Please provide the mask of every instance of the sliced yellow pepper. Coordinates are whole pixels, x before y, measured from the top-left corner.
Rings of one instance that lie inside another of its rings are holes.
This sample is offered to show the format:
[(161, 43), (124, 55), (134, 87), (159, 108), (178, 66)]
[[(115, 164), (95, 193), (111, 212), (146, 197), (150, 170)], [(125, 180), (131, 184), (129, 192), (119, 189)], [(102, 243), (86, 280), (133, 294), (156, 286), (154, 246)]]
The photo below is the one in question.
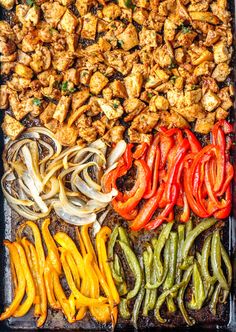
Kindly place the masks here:
[(25, 315), (28, 312), (32, 305), (35, 299), (35, 292), (36, 294), (34, 281), (30, 270), (23, 247), (19, 244), (19, 243), (15, 242), (13, 244), (16, 248), (18, 252), (22, 266), (26, 282), (26, 289), (27, 297), (25, 301), (20, 305), (14, 313), (13, 317), (21, 317)]
[(115, 304), (119, 304), (120, 300), (119, 294), (116, 288), (108, 262), (107, 254), (106, 249), (106, 242), (111, 233), (111, 229), (109, 227), (105, 226), (100, 229), (101, 230), (97, 233), (96, 240), (96, 244), (99, 257), (99, 266), (102, 272), (103, 270), (106, 280), (111, 292), (113, 299), (115, 302)]
[(49, 230), (50, 220), (49, 218), (48, 218), (44, 220), (42, 224), (42, 234), (47, 248), (48, 254), (48, 256), (50, 260), (52, 265), (58, 274), (60, 275), (62, 271), (61, 268), (60, 256), (59, 255), (58, 249), (54, 240)]
[(71, 293), (68, 300), (70, 305), (71, 311), (72, 316), (74, 317), (76, 313), (75, 297), (74, 297), (73, 293)]
[(81, 228), (81, 236), (83, 240), (85, 246), (88, 254), (89, 252), (93, 257), (94, 261), (97, 262), (97, 257), (93, 246), (90, 238), (88, 230), (91, 226), (91, 224), (86, 224), (88, 225), (83, 225)]
[(66, 251), (66, 259), (70, 269), (75, 283), (78, 289), (80, 288), (80, 281), (79, 272), (77, 266), (75, 262), (72, 254), (70, 253), (72, 252)]
[(83, 280), (84, 274), (84, 264), (83, 259), (77, 248), (75, 243), (74, 242), (66, 233), (62, 232), (59, 232), (55, 234), (54, 238), (57, 243), (63, 248), (71, 252), (78, 268), (80, 276)]
[(5, 311), (1, 314), (0, 319), (0, 320), (4, 320), (8, 318), (13, 315), (16, 310), (19, 306), (25, 294), (26, 286), (26, 282), (19, 254), (17, 249), (11, 242), (6, 240), (5, 242), (4, 240), (4, 244), (8, 249), (10, 253), (10, 258), (12, 261), (16, 272), (17, 280), (17, 287), (15, 291), (15, 295), (13, 300), (9, 307), (7, 307)]
[(82, 237), (78, 228), (76, 228), (76, 233), (78, 237), (80, 248), (83, 258), (86, 254), (86, 249), (82, 239)]
[(38, 320), (37, 321), (37, 327), (41, 327), (44, 323), (46, 321), (47, 315), (47, 297), (45, 284), (44, 279), (42, 274), (41, 276), (39, 269), (39, 265), (37, 253), (35, 248), (33, 244), (29, 242), (29, 247), (31, 254), (32, 261), (33, 263), (33, 267), (36, 272), (36, 275), (39, 293), (40, 299), (40, 316)]
[(35, 304), (34, 315), (36, 317), (40, 316), (41, 312), (40, 299), (38, 283), (37, 278), (37, 274), (35, 266), (34, 267), (31, 255), (31, 252), (29, 248), (29, 242), (25, 236), (21, 241), (21, 243), (24, 249), (26, 255), (30, 270), (31, 270), (35, 285), (35, 292), (36, 290), (34, 304)]
[(70, 304), (67, 298), (61, 285), (59, 277), (56, 271), (52, 268), (53, 287), (55, 292), (55, 295), (57, 299), (61, 306), (63, 312), (67, 319), (69, 323), (71, 323), (75, 322), (75, 317), (74, 319), (73, 313), (71, 309)]
[(98, 299), (90, 298), (85, 296), (80, 292), (76, 286), (74, 281), (68, 264), (66, 260), (66, 257), (65, 250), (62, 249), (64, 248), (60, 248), (61, 252), (61, 259), (62, 265), (66, 278), (68, 285), (73, 294), (78, 301), (78, 303), (82, 306), (100, 305), (101, 304), (107, 302), (107, 299), (103, 297), (99, 297)]
[(61, 308), (61, 307), (58, 301), (56, 300), (54, 292), (53, 284), (52, 267), (49, 258), (47, 257), (46, 259), (44, 273), (44, 279), (45, 283), (46, 291), (47, 296), (50, 307), (56, 310)]

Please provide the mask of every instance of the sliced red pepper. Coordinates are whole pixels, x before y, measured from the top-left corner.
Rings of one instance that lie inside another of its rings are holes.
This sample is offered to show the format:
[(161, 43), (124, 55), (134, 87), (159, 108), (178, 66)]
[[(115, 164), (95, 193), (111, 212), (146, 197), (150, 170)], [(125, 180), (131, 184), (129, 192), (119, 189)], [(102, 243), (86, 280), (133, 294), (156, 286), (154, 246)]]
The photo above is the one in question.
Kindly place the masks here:
[(150, 179), (148, 178), (149, 174), (149, 169), (145, 161), (143, 160), (137, 160), (136, 159), (135, 164), (137, 167), (137, 178), (136, 182), (139, 179), (140, 184), (136, 192), (133, 196), (129, 198), (125, 201), (124, 202), (117, 200), (117, 198), (113, 199), (114, 203), (113, 207), (118, 213), (123, 212), (127, 213), (135, 209), (135, 208), (138, 204), (142, 198), (146, 190), (147, 184)]
[(113, 198), (112, 205), (113, 207), (116, 212), (122, 217), (126, 220), (131, 220), (135, 219), (138, 213), (138, 210), (137, 209), (133, 209), (133, 210), (128, 212), (128, 211), (121, 210), (120, 207), (120, 201), (119, 201), (115, 198), (114, 200)]
[(197, 138), (192, 131), (188, 129), (184, 129), (185, 134), (186, 133), (190, 146), (192, 153), (196, 153), (200, 151), (202, 148), (201, 144)]
[(219, 210), (214, 213), (214, 217), (218, 219), (223, 219), (227, 218), (230, 214), (232, 206), (232, 195), (230, 185), (229, 185), (226, 191), (225, 201), (229, 203), (227, 207), (223, 209)]
[(217, 194), (217, 196), (221, 196), (225, 193), (233, 178), (234, 174), (234, 169), (232, 164), (228, 161), (226, 163), (226, 172), (227, 176), (223, 185), (221, 189)]
[(162, 183), (158, 189), (153, 197), (146, 201), (140, 210), (137, 216), (131, 225), (131, 229), (137, 231), (143, 228), (150, 220), (158, 207), (160, 199), (163, 193), (164, 189), (164, 183)]
[(156, 229), (158, 227), (166, 220), (170, 213), (172, 213), (174, 207), (176, 203), (179, 191), (179, 187), (177, 184), (173, 184), (172, 186), (171, 195), (171, 202), (166, 205), (165, 209), (161, 212), (159, 216), (158, 216), (153, 220), (148, 223), (145, 227), (145, 229), (150, 230)]
[(184, 201), (183, 211), (180, 217), (180, 222), (188, 222), (190, 218), (190, 206), (189, 206), (186, 194), (184, 192), (183, 197), (183, 203)]
[(134, 153), (133, 152), (133, 157), (134, 159), (138, 159), (142, 158), (145, 154), (148, 148), (148, 144), (146, 142), (142, 142), (144, 143), (139, 144), (136, 149)]
[(168, 129), (164, 127), (160, 127), (159, 130), (159, 131), (167, 136), (176, 136), (176, 139), (179, 144), (182, 142), (183, 138), (182, 131), (178, 128), (174, 128)]
[(149, 185), (148, 188), (144, 196), (145, 200), (146, 199), (152, 198), (155, 193), (158, 185), (159, 170), (160, 160), (160, 150), (159, 146), (157, 146), (156, 151), (155, 161), (154, 166), (152, 177), (150, 182), (151, 184), (151, 189)]
[(161, 156), (160, 167), (159, 165), (160, 170), (164, 169), (164, 167), (165, 167), (168, 155), (171, 149), (174, 145), (174, 141), (173, 137), (169, 136), (166, 136), (165, 134), (161, 134), (163, 135), (160, 135), (160, 146)]

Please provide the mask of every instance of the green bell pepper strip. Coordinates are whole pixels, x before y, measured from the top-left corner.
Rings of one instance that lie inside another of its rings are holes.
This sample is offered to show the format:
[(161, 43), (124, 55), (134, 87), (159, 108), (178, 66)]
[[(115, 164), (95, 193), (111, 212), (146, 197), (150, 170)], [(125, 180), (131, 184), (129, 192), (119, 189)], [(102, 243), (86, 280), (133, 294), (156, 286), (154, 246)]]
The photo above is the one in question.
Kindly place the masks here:
[(133, 289), (128, 292), (127, 296), (127, 300), (128, 300), (136, 296), (140, 289), (142, 281), (142, 271), (138, 260), (135, 254), (131, 248), (125, 243), (121, 241), (118, 241), (118, 242), (122, 249), (126, 258), (128, 264), (134, 276), (135, 280), (135, 284)]
[(118, 231), (120, 240), (125, 243), (129, 246), (130, 246), (130, 244), (128, 236), (126, 231), (125, 228), (124, 228), (120, 226), (119, 228), (118, 226)]
[(176, 277), (175, 282), (178, 283), (181, 281), (182, 271), (180, 267), (182, 259), (182, 247), (184, 242), (185, 236), (185, 225), (179, 225), (178, 228), (178, 247), (177, 260)]
[(193, 223), (191, 218), (186, 224), (186, 238), (191, 230), (192, 232), (193, 227)]
[(218, 283), (213, 293), (210, 303), (209, 308), (210, 306), (210, 310), (213, 315), (216, 316), (216, 311), (217, 303), (219, 302), (219, 298), (221, 290), (221, 286), (220, 283)]
[(115, 227), (110, 237), (108, 244), (108, 250), (107, 248), (108, 255), (108, 259), (109, 263), (112, 273), (112, 275), (116, 283), (121, 283), (123, 282), (123, 278), (122, 276), (117, 270), (114, 265), (114, 250), (115, 244), (117, 240), (119, 234), (118, 231), (118, 226), (115, 226)]
[(120, 299), (119, 308), (119, 312), (122, 318), (127, 320), (129, 319), (131, 314), (130, 313), (128, 306), (128, 300), (124, 298), (122, 298)]
[[(150, 282), (151, 280), (151, 267), (153, 260), (153, 252), (150, 246), (148, 246), (146, 251), (143, 252), (143, 261), (144, 265), (145, 277), (146, 282)], [(149, 306), (151, 291), (150, 289), (147, 289), (145, 295), (145, 297), (143, 307), (143, 316), (148, 316)]]
[[(226, 267), (227, 273), (227, 280), (229, 288), (230, 290), (232, 283), (232, 267), (229, 256), (224, 247), (222, 243), (221, 244), (221, 255), (223, 260)], [(227, 299), (229, 294), (229, 290), (224, 290), (223, 292), (223, 296), (219, 298), (220, 303), (225, 303)]]
[(137, 321), (138, 321), (139, 314), (141, 307), (145, 294), (145, 285), (144, 278), (142, 282), (141, 288), (135, 301), (133, 308), (132, 318), (131, 320), (133, 325), (135, 329), (138, 329)]
[(214, 276), (211, 276), (209, 270), (208, 265), (209, 267), (209, 261), (211, 249), (212, 234), (205, 239), (202, 250), (202, 273), (203, 277), (206, 281), (208, 283), (212, 285), (214, 285), (217, 280), (218, 279)]
[(212, 238), (211, 255), (211, 263), (214, 276), (216, 277), (221, 286), (224, 290), (229, 291), (230, 288), (227, 282), (221, 267), (222, 260), (221, 257), (221, 247), (220, 234), (218, 230), (216, 230), (213, 234)]
[(188, 308), (192, 310), (199, 310), (201, 309), (206, 297), (204, 286), (199, 269), (198, 263), (196, 261), (193, 266), (192, 282), (193, 290), (191, 301), (187, 303)]

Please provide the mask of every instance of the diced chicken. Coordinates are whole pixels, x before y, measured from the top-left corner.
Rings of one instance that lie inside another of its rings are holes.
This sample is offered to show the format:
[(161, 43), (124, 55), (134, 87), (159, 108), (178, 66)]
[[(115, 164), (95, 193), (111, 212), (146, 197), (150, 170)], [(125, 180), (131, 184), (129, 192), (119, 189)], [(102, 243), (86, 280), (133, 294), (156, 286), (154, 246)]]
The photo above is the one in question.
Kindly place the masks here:
[(94, 40), (96, 36), (97, 26), (98, 19), (93, 15), (90, 12), (83, 17), (83, 25), (81, 33), (81, 38), (87, 39)]
[(4, 75), (8, 75), (14, 70), (15, 64), (14, 62), (8, 62), (4, 63), (1, 63), (1, 74)]
[(89, 0), (76, 0), (76, 1), (75, 5), (81, 17), (82, 16), (83, 16), (88, 13), (89, 10), (91, 6), (93, 1)]
[(111, 87), (107, 87), (105, 88), (104, 88), (102, 92), (103, 98), (109, 101), (110, 100), (113, 98), (113, 93)]
[(129, 122), (129, 121), (133, 120), (133, 118), (139, 114), (146, 106), (142, 101), (137, 98), (129, 98), (124, 101), (124, 108), (126, 113), (130, 113), (124, 118), (125, 122)]
[(213, 46), (214, 58), (215, 63), (218, 64), (223, 62), (227, 62), (230, 58), (230, 54), (228, 49), (224, 41), (221, 41), (219, 42)]
[(31, 69), (23, 64), (19, 63), (17, 63), (15, 67), (15, 73), (21, 77), (31, 79), (33, 75), (33, 73), (32, 69)]
[(148, 17), (148, 13), (145, 9), (141, 8), (135, 8), (133, 14), (133, 20), (140, 25), (145, 25), (143, 24), (147, 21)]
[(70, 52), (66, 51), (61, 51), (63, 52), (56, 52), (58, 53), (54, 54), (52, 64), (54, 69), (58, 70), (59, 71), (64, 71), (71, 67), (73, 63), (74, 57)]
[(9, 136), (12, 140), (14, 140), (24, 131), (25, 127), (18, 121), (9, 115), (7, 114), (5, 114), (4, 120), (2, 124), (2, 129), (5, 135)]
[(125, 50), (114, 50), (105, 53), (105, 57), (108, 64), (119, 72), (124, 75), (127, 75), (131, 70), (133, 66), (136, 61), (138, 53), (134, 52), (130, 54), (129, 53), (124, 51)]
[(74, 93), (72, 96), (72, 103), (71, 108), (72, 106), (72, 111), (76, 111), (75, 110), (83, 105), (89, 97), (90, 93), (88, 88), (86, 88), (82, 90)]
[(60, 126), (59, 122), (55, 119), (52, 119), (50, 120), (46, 123), (44, 125), (45, 127), (54, 133), (55, 133), (59, 130)]
[(27, 25), (31, 26), (31, 25), (35, 26), (39, 23), (40, 15), (40, 10), (38, 6), (32, 6), (28, 11), (24, 18), (24, 19), (27, 24)]
[(151, 132), (151, 131), (156, 125), (160, 117), (160, 116), (158, 113), (148, 112), (143, 111), (143, 112), (135, 117), (132, 122), (131, 127), (134, 130), (141, 133), (146, 133), (144, 134)]
[(32, 56), (32, 60), (30, 63), (31, 68), (35, 71), (33, 72), (39, 73), (48, 69), (50, 69), (49, 68), (51, 64), (51, 55), (50, 51), (47, 47), (43, 46), (39, 46), (35, 51), (34, 55), (33, 53)]
[(208, 12), (199, 12), (195, 11), (197, 12), (190, 12), (189, 14), (192, 20), (197, 20), (205, 22), (216, 25), (217, 23), (218, 25), (219, 21), (218, 17), (213, 14), (214, 13)]
[(218, 31), (214, 30), (210, 30), (207, 32), (207, 36), (205, 41), (205, 45), (209, 47), (210, 46), (214, 45), (219, 39), (220, 37), (220, 33), (219, 35)]
[(87, 117), (84, 113), (78, 120), (77, 122), (77, 126), (79, 134), (79, 135), (83, 140), (89, 142), (93, 142), (95, 139), (96, 141), (97, 132), (93, 129), (91, 118)]
[(165, 97), (161, 96), (158, 96), (154, 97), (155, 106), (157, 110), (159, 110), (164, 111), (169, 109), (169, 102)]
[(200, 118), (196, 121), (194, 130), (199, 133), (204, 134), (208, 134), (211, 130), (214, 124), (215, 120), (215, 112), (211, 112), (213, 113), (208, 113), (205, 118), (200, 119)]
[(71, 97), (69, 96), (62, 96), (59, 101), (59, 102), (56, 107), (54, 114), (53, 113), (53, 118), (57, 120), (61, 123), (66, 119), (67, 113), (68, 113), (71, 101)]
[(130, 143), (141, 143), (145, 142), (149, 144), (151, 144), (152, 136), (151, 134), (146, 134), (140, 133), (136, 131), (130, 127), (128, 130), (128, 134), (130, 141)]
[(28, 99), (29, 103), (27, 105), (31, 107), (21, 107), (21, 104), (18, 96), (17, 93), (10, 93), (9, 97), (9, 101), (10, 107), (13, 113), (15, 118), (18, 120), (20, 120), (24, 118), (27, 114), (33, 110), (32, 103), (32, 99)]
[(230, 74), (231, 70), (228, 64), (224, 62), (222, 62), (217, 65), (212, 74), (212, 77), (217, 80), (216, 81), (220, 82), (224, 82), (228, 76)]
[(19, 76), (13, 73), (11, 81), (8, 81), (7, 83), (8, 87), (12, 90), (19, 91), (23, 91), (29, 87), (32, 80), (24, 78)]
[(50, 102), (44, 110), (40, 115), (39, 117), (42, 122), (44, 125), (50, 122), (50, 121), (53, 117), (54, 113), (56, 109), (56, 105)]
[(195, 68), (193, 74), (194, 76), (211, 75), (211, 73), (214, 67), (215, 66), (213, 62), (205, 61), (203, 62), (197, 66)]
[(185, 93), (184, 100), (186, 106), (191, 106), (193, 104), (198, 104), (196, 103), (200, 102), (202, 96), (202, 92), (201, 89), (197, 89), (195, 90), (186, 91)]
[(119, 42), (122, 48), (126, 51), (130, 50), (131, 49), (139, 44), (139, 41), (137, 31), (134, 25), (130, 23), (126, 28), (121, 34), (117, 36)]
[(75, 68), (71, 68), (67, 70), (66, 70), (63, 77), (63, 80), (67, 82), (69, 81), (73, 83), (74, 85), (78, 85), (79, 83), (79, 71)]
[(191, 30), (188, 31), (190, 32), (185, 33), (181, 31), (177, 34), (175, 44), (177, 46), (182, 46), (186, 48), (188, 48), (193, 42), (197, 35), (197, 33)]
[(184, 96), (183, 91), (180, 91), (177, 89), (172, 88), (172, 90), (168, 90), (167, 93), (167, 98), (169, 102), (170, 106), (175, 107), (173, 106), (180, 108), (184, 106)]
[(171, 128), (175, 127), (180, 128), (187, 128), (189, 127), (189, 123), (187, 122), (185, 118), (178, 113), (173, 110), (169, 111), (171, 112), (164, 111), (160, 113), (161, 120), (159, 124), (158, 122), (158, 126), (166, 126), (167, 128)]
[(91, 93), (95, 94), (95, 95), (99, 94), (102, 90), (107, 84), (109, 82), (108, 78), (101, 73), (102, 72), (96, 71), (92, 76), (90, 80), (90, 89)]
[(8, 56), (15, 52), (16, 48), (15, 42), (10, 39), (5, 38), (7, 37), (0, 36), (0, 51), (3, 55)]
[(8, 101), (8, 96), (7, 85), (0, 85), (0, 109), (7, 109), (8, 107), (9, 102)]
[(125, 127), (121, 126), (113, 126), (103, 137), (103, 139), (110, 143), (117, 143), (121, 140), (123, 139), (123, 135), (125, 130)]
[(136, 6), (142, 8), (149, 8), (149, 0), (134, 0), (135, 7)]
[(176, 112), (186, 119), (188, 122), (192, 122), (199, 118), (203, 118), (205, 116), (205, 112), (204, 112), (201, 104), (192, 104), (194, 105), (178, 108), (174, 108), (175, 113)]
[(127, 93), (125, 85), (119, 80), (114, 80), (110, 85), (114, 97), (123, 98), (123, 99), (127, 98)]
[(21, 51), (28, 53), (26, 52), (33, 52), (41, 43), (40, 38), (39, 40), (38, 30), (34, 29), (36, 30), (30, 30), (24, 37), (22, 41)]
[(104, 6), (102, 10), (103, 16), (109, 20), (114, 20), (120, 16), (121, 14), (121, 10), (119, 6), (114, 3), (110, 3), (105, 6)]
[(61, 125), (56, 132), (55, 135), (59, 142), (64, 146), (71, 146), (75, 145), (78, 135), (78, 129), (74, 127), (70, 127), (66, 125)]
[(216, 110), (215, 115), (216, 113), (216, 120), (226, 119), (228, 117), (229, 113), (229, 112), (221, 107), (218, 107)]
[(6, 9), (7, 10), (11, 10), (13, 7), (15, 3), (15, 1), (13, 0), (0, 0), (0, 6)]
[(134, 73), (136, 74), (131, 74), (124, 79), (127, 92), (129, 98), (135, 97), (139, 97), (141, 90), (143, 82), (143, 77), (141, 73)]
[(205, 110), (209, 112), (211, 112), (217, 108), (220, 105), (221, 101), (219, 97), (216, 94), (209, 90), (209, 91), (205, 92), (207, 93), (202, 97), (202, 104)]
[(78, 20), (76, 16), (68, 9), (67, 9), (62, 18), (59, 25), (61, 29), (65, 31), (70, 34), (74, 33), (76, 27), (78, 23)]
[(27, 53), (20, 51), (22, 50), (18, 50), (17, 55), (18, 55), (17, 57), (17, 61), (20, 63), (25, 64), (23, 65), (29, 66), (30, 63), (32, 59), (30, 55), (26, 54)]
[(152, 47), (156, 47), (157, 45), (157, 34), (155, 30), (149, 30), (144, 27), (143, 27), (141, 31), (139, 33), (140, 46), (143, 46), (148, 45)]
[(66, 10), (66, 7), (60, 5), (59, 2), (55, 1), (56, 2), (46, 2), (41, 5), (41, 8), (43, 12), (46, 22), (50, 24), (51, 26), (56, 27), (60, 20), (64, 14)]
[(164, 36), (165, 40), (172, 41), (174, 40), (176, 32), (177, 26), (174, 22), (167, 18), (165, 21), (164, 26)]
[(67, 122), (68, 124), (68, 126), (72, 126), (77, 119), (86, 112), (90, 110), (90, 105), (84, 105), (78, 108), (70, 114)]
[(230, 97), (230, 92), (229, 87), (225, 87), (223, 88), (222, 88), (218, 94), (218, 98), (219, 97), (221, 101), (221, 105), (220, 106), (225, 110), (229, 110), (233, 105), (233, 103)]
[(95, 129), (99, 136), (103, 136), (105, 133), (106, 127), (105, 123), (101, 120), (95, 120), (97, 121), (93, 121), (92, 125), (94, 129)]
[(120, 104), (120, 101), (115, 99), (116, 100), (112, 100), (108, 101), (104, 99), (100, 98), (97, 101), (101, 109), (109, 120), (117, 119), (123, 115), (123, 108)]

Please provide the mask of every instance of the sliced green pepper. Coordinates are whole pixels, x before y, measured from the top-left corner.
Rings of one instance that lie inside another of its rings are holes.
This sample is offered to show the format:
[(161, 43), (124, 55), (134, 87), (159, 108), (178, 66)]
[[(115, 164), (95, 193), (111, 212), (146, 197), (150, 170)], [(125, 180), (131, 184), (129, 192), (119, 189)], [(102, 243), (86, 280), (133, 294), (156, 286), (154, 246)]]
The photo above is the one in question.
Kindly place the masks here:
[(192, 283), (193, 289), (191, 301), (187, 304), (189, 309), (194, 310), (199, 310), (201, 309), (206, 297), (204, 286), (199, 269), (198, 263), (195, 262), (193, 266), (193, 270), (192, 279), (193, 279)]

